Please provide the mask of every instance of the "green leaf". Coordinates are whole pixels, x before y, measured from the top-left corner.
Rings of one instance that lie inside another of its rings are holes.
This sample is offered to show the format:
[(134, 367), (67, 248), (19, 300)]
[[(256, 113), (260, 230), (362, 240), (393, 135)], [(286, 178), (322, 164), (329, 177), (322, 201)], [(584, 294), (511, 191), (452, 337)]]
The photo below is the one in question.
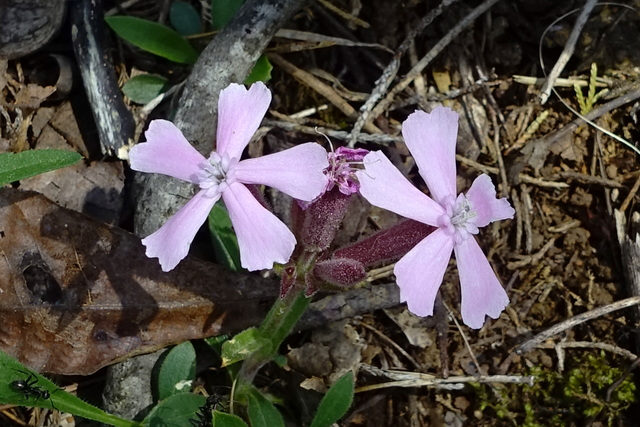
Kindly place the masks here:
[(268, 400), (259, 390), (252, 388), (252, 389), (248, 396), (248, 414), (251, 427), (284, 427), (284, 421), (280, 413), (273, 403)]
[(151, 101), (163, 92), (167, 84), (167, 79), (160, 76), (149, 74), (144, 74), (133, 77), (126, 82), (122, 88), (123, 93), (134, 102), (140, 104), (146, 104)]
[(353, 400), (354, 392), (354, 381), (352, 372), (348, 372), (339, 379), (328, 391), (320, 403), (316, 414), (312, 422), (311, 427), (328, 427), (339, 420), (348, 410)]
[(261, 335), (257, 328), (249, 328), (239, 333), (232, 339), (224, 343), (222, 347), (222, 366), (228, 366), (232, 364), (245, 359), (256, 351), (269, 344), (269, 340), (265, 337)]
[(208, 217), (208, 225), (211, 235), (213, 241), (214, 251), (217, 261), (221, 264), (234, 271), (240, 271), (241, 269), (239, 248), (237, 238), (233, 230), (227, 210), (221, 201), (215, 204)]
[(225, 413), (218, 411), (214, 411), (212, 415), (212, 427), (249, 427), (242, 419), (237, 416), (230, 414)]
[[(103, 423), (119, 427), (139, 427), (141, 424), (108, 414), (59, 388), (52, 382), (45, 377), (27, 368), (4, 352), (0, 351), (0, 404), (5, 404), (52, 409), (56, 409), (62, 412), (66, 412)], [(31, 387), (31, 394), (16, 388), (16, 381), (24, 382)], [(42, 395), (43, 391), (48, 393), (48, 398)]]
[(204, 396), (191, 393), (178, 393), (160, 401), (150, 412), (144, 419), (143, 424), (150, 427), (182, 427), (192, 425), (189, 420), (197, 420), (196, 411), (207, 402)]
[(76, 152), (61, 150), (47, 150), (30, 150), (18, 153), (0, 153), (0, 185), (2, 185), (37, 175), (46, 172), (75, 164), (83, 157)]
[(186, 36), (201, 33), (202, 31), (201, 19), (197, 10), (189, 3), (182, 1), (176, 1), (171, 4), (169, 16), (170, 22), (179, 34)]
[(192, 46), (185, 39), (172, 29), (166, 26), (151, 21), (133, 17), (125, 16), (113, 16), (105, 18), (106, 22), (118, 36), (138, 47), (146, 51), (170, 60), (174, 62), (192, 64), (196, 62), (198, 54)]
[(211, 0), (211, 8), (212, 26), (214, 30), (220, 30), (231, 20), (237, 11), (243, 4), (245, 0)]
[(273, 68), (272, 64), (268, 60), (267, 56), (261, 55), (259, 59), (256, 62), (251, 72), (244, 82), (247, 86), (258, 81), (266, 82), (271, 79), (271, 72)]
[(162, 362), (158, 375), (158, 399), (162, 400), (176, 394), (183, 393), (190, 390), (191, 384), (195, 377), (196, 361), (196, 352), (191, 342), (187, 341), (172, 348)]

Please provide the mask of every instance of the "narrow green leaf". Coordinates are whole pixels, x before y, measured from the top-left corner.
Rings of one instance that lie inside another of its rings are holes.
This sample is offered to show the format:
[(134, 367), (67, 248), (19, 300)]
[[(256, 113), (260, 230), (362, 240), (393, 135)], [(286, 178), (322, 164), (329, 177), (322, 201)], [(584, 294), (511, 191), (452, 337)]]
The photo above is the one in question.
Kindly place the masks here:
[(195, 377), (196, 361), (196, 352), (191, 342), (187, 341), (172, 348), (162, 362), (158, 374), (158, 398), (161, 400), (173, 395), (186, 392), (190, 390), (191, 384)]
[(174, 30), (164, 25), (159, 24), (155, 22), (134, 17), (124, 16), (105, 17), (106, 22), (118, 36), (138, 47), (144, 50), (175, 62), (191, 64), (195, 63), (199, 55), (188, 42)]
[(249, 427), (242, 419), (235, 415), (225, 413), (218, 411), (214, 411), (212, 418), (212, 427)]
[(273, 67), (266, 55), (261, 55), (255, 64), (251, 72), (244, 82), (247, 86), (258, 81), (266, 82), (271, 79), (271, 72)]
[(261, 335), (257, 328), (249, 328), (239, 333), (232, 339), (224, 343), (222, 347), (222, 366), (228, 366), (239, 361), (243, 360), (264, 346), (269, 344), (269, 340)]
[(268, 400), (259, 390), (252, 388), (252, 389), (248, 396), (248, 414), (251, 427), (284, 427), (284, 421), (280, 413), (273, 403)]
[(229, 216), (224, 204), (221, 201), (215, 204), (208, 217), (208, 225), (211, 235), (216, 258), (219, 263), (234, 271), (240, 271), (241, 269), (239, 248), (237, 238), (233, 230)]
[(220, 30), (231, 20), (237, 11), (243, 4), (245, 0), (211, 0), (211, 8), (212, 26), (214, 30)]
[(50, 150), (30, 150), (18, 153), (0, 153), (0, 185), (2, 185), (37, 175), (46, 172), (75, 164), (83, 157), (76, 152), (61, 150)]
[(354, 381), (352, 372), (348, 372), (339, 379), (328, 391), (320, 403), (316, 414), (312, 422), (311, 427), (328, 427), (339, 420), (347, 411), (352, 404), (354, 393)]
[[(119, 427), (139, 427), (141, 424), (114, 416), (106, 413), (100, 409), (89, 404), (59, 388), (47, 378), (27, 368), (4, 352), (0, 351), (0, 404), (5, 404), (52, 409), (56, 409), (62, 412), (66, 412), (103, 423)], [(15, 384), (27, 384), (30, 388), (28, 393), (24, 387), (21, 391)]]
[(123, 93), (135, 103), (146, 104), (151, 101), (164, 91), (167, 84), (167, 79), (161, 76), (149, 74), (144, 74), (133, 77), (126, 82), (122, 88)]
[(193, 425), (190, 420), (198, 420), (197, 413), (201, 406), (205, 405), (206, 399), (204, 396), (191, 393), (178, 393), (160, 401), (149, 413), (144, 419), (143, 424), (150, 427), (181, 427)]
[(186, 36), (201, 33), (202, 29), (201, 19), (199, 13), (191, 4), (183, 1), (176, 1), (171, 4), (169, 16), (171, 24), (179, 34)]

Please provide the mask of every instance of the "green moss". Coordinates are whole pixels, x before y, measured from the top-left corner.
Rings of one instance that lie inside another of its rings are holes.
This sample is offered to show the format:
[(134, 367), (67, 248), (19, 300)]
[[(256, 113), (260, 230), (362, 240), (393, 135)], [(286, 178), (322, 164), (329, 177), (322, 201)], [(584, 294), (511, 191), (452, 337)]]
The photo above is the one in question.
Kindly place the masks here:
[(636, 399), (636, 388), (631, 376), (626, 377), (610, 394), (607, 401), (607, 390), (624, 375), (624, 368), (613, 364), (611, 360), (604, 352), (592, 354), (584, 354), (577, 358), (566, 362), (568, 369), (561, 373), (537, 366), (531, 367), (528, 373), (536, 378), (534, 386), (502, 385), (474, 385), (476, 409), (482, 411), (488, 419), (492, 418), (506, 421), (513, 425), (528, 427), (540, 427), (548, 425), (561, 426), (571, 426), (584, 425), (586, 421), (598, 421), (611, 426)]

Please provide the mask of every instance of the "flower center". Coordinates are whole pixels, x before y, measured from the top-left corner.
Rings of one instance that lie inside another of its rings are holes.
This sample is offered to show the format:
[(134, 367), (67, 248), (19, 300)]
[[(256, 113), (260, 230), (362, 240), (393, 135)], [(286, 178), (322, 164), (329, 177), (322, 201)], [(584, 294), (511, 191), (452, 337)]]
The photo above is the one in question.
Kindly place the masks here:
[(336, 184), (341, 193), (348, 195), (356, 193), (360, 187), (355, 174), (356, 169), (351, 164), (361, 162), (364, 157), (368, 152), (368, 150), (360, 149), (352, 149), (345, 147), (340, 147), (334, 152), (329, 152), (328, 155), (329, 166), (325, 171), (328, 181), (327, 186), (325, 191), (330, 191)]
[(449, 199), (444, 201), (443, 206), (446, 212), (439, 220), (440, 227), (446, 230), (449, 234), (454, 236), (456, 243), (460, 243), (468, 238), (472, 234), (477, 234), (479, 231), (478, 227), (475, 225), (477, 214), (468, 199), (461, 193), (456, 200)]
[(202, 190), (206, 190), (208, 194), (212, 196), (217, 193), (223, 191), (230, 184), (234, 181), (232, 168), (239, 162), (236, 158), (231, 158), (225, 153), (222, 157), (214, 151), (207, 160), (200, 164), (201, 169), (197, 175), (199, 181), (199, 185)]

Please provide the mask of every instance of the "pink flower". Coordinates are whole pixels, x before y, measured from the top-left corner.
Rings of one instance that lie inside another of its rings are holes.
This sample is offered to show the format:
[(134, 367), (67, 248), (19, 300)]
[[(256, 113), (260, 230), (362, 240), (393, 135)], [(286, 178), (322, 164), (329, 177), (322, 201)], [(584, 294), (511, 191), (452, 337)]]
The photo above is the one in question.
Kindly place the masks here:
[(346, 147), (338, 147), (337, 151), (328, 153), (329, 167), (325, 170), (328, 180), (325, 192), (327, 192), (337, 185), (340, 192), (345, 195), (350, 195), (358, 192), (359, 188), (359, 184), (355, 176), (355, 170), (350, 163), (355, 162), (361, 162), (369, 151), (364, 149), (354, 149)]
[(476, 178), (466, 195), (460, 193), (456, 198), (456, 176), (455, 149), (458, 126), (458, 114), (448, 108), (436, 107), (430, 115), (420, 110), (411, 114), (403, 124), (403, 136), (430, 191), (432, 199), (414, 187), (391, 163), (385, 155), (378, 151), (369, 153), (364, 159), (365, 170), (357, 173), (360, 184), (360, 193), (373, 205), (387, 209), (403, 216), (438, 228), (419, 243), (397, 262), (394, 271), (400, 291), (401, 301), (406, 301), (410, 311), (419, 316), (432, 316), (435, 298), (453, 250), (457, 260), (462, 296), (461, 309), (463, 321), (472, 328), (481, 328), (487, 315), (496, 319), (509, 302), (507, 295), (473, 235), (478, 233), (479, 229), (494, 221), (513, 218), (514, 210), (506, 199), (497, 199), (495, 188), (489, 177), (484, 174)]
[(220, 93), (218, 108), (217, 148), (207, 159), (191, 146), (179, 130), (170, 121), (153, 120), (145, 134), (147, 142), (134, 146), (130, 152), (131, 168), (138, 171), (165, 174), (200, 186), (200, 191), (158, 230), (142, 240), (148, 257), (158, 257), (163, 271), (170, 271), (186, 256), (197, 231), (204, 222), (215, 203), (222, 197), (237, 235), (242, 266), (250, 271), (271, 268), (274, 262), (285, 264), (289, 259), (296, 244), (295, 236), (277, 217), (259, 203), (244, 184), (262, 184), (273, 187), (297, 199), (311, 201), (325, 189), (327, 179), (323, 172), (328, 165), (326, 151), (317, 143), (307, 143), (276, 153), (254, 159), (239, 160), (243, 151), (256, 131), (270, 104), (272, 94), (263, 83), (256, 83), (248, 90), (242, 85), (232, 84)]

